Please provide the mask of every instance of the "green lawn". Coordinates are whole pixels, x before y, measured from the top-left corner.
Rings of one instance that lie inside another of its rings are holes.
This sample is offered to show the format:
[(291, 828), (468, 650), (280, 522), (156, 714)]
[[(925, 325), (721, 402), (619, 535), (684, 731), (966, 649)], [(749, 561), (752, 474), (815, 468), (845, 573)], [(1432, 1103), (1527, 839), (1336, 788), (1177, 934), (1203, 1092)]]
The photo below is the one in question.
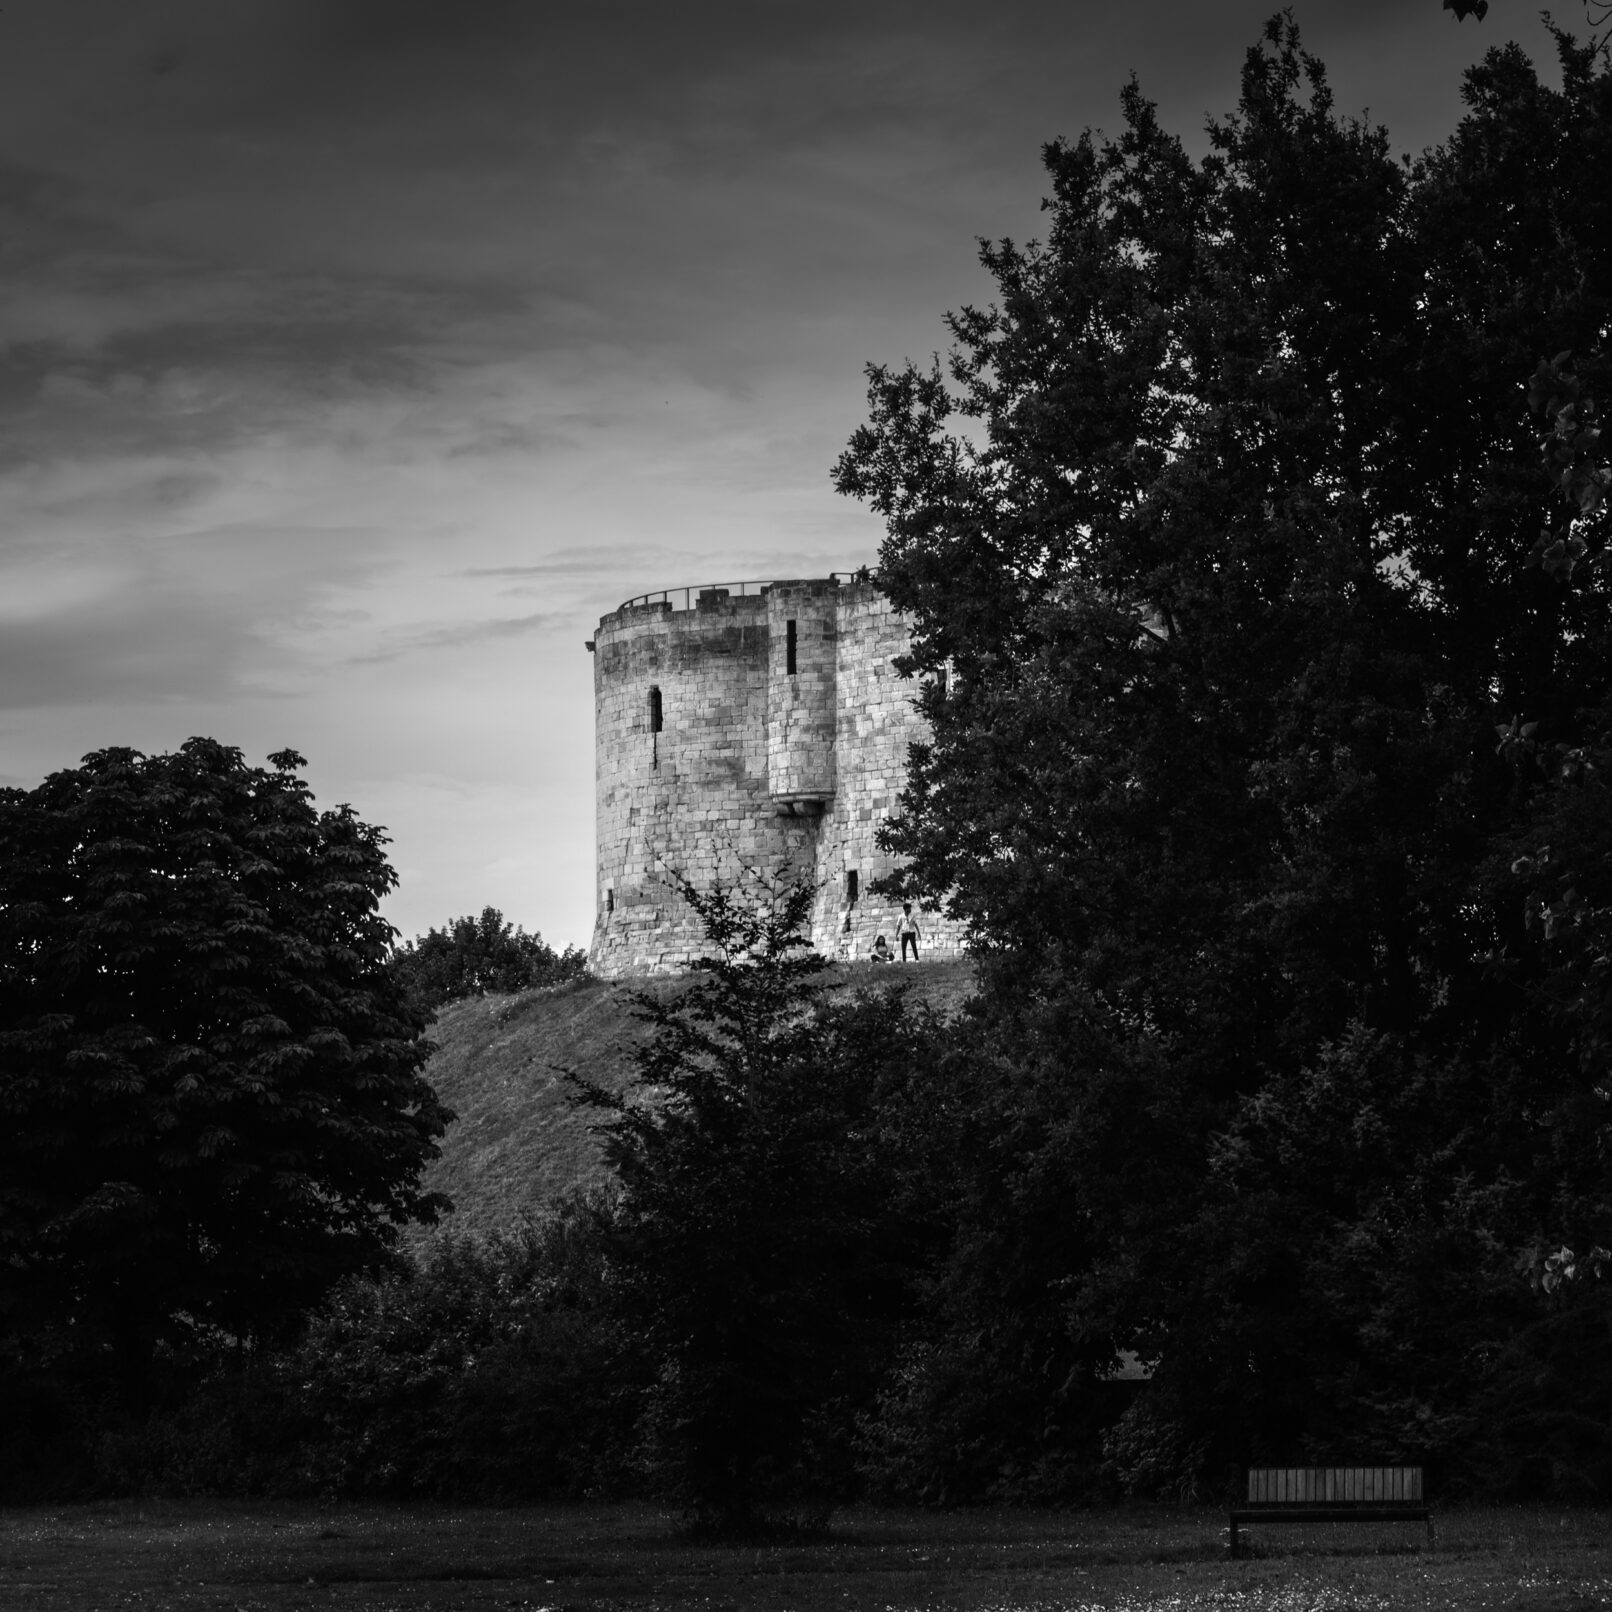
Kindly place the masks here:
[(8, 1612), (156, 1612), (162, 1608), (271, 1612), (297, 1608), (376, 1612), (386, 1609), (686, 1609), (782, 1612), (782, 1608), (1032, 1610), (1114, 1608), (1160, 1612), (1297, 1612), (1392, 1608), (1509, 1608), (1556, 1612), (1612, 1606), (1612, 1513), (1513, 1509), (1442, 1514), (1436, 1552), (1415, 1524), (1274, 1530), (1250, 1560), (1226, 1561), (1222, 1511), (1140, 1507), (1075, 1513), (849, 1513), (829, 1542), (756, 1548), (721, 1548), (678, 1542), (664, 1513), (633, 1507), (486, 1509), (134, 1502), (0, 1512), (0, 1606)]

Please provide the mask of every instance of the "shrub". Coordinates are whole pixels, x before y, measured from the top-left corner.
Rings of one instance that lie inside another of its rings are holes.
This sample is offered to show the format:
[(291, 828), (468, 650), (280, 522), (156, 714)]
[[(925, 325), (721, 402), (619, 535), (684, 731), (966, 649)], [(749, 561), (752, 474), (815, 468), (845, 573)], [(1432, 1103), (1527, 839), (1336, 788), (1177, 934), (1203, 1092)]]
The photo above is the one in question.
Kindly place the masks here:
[(185, 1404), (104, 1436), (97, 1453), (96, 1487), (104, 1491), (152, 1490), (183, 1494), (370, 1496), (487, 1501), (578, 1498), (592, 1491), (631, 1487), (625, 1468), (636, 1378), (628, 1349), (608, 1316), (599, 1241), (599, 1205), (576, 1201), (521, 1232), (481, 1243), (446, 1237), (391, 1274), (346, 1281), (314, 1315), (296, 1347), (219, 1369)]

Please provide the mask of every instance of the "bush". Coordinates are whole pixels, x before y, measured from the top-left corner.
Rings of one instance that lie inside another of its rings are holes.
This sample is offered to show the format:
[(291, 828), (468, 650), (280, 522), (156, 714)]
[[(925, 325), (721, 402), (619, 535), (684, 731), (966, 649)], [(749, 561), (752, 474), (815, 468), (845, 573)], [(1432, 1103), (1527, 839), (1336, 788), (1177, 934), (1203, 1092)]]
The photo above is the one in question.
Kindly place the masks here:
[(217, 1371), (184, 1405), (104, 1435), (95, 1456), (95, 1487), (102, 1492), (422, 1498), (480, 1501), (564, 1499), (632, 1487), (625, 1461), (638, 1377), (605, 1303), (597, 1204), (574, 1203), (521, 1232), (482, 1243), (446, 1237), (416, 1261), (383, 1277), (349, 1280), (315, 1314), (296, 1348)]

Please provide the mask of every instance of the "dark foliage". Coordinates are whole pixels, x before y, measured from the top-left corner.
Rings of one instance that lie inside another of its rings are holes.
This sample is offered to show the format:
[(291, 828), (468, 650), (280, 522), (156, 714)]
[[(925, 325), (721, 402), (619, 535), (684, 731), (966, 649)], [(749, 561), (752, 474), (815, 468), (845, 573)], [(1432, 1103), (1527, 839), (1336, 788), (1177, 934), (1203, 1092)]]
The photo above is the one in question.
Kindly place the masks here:
[(558, 954), (537, 935), (527, 935), (522, 928), (507, 923), (499, 910), (489, 905), (478, 918), (460, 917), (393, 950), (389, 966), (420, 1010), (431, 1014), (447, 1002), (489, 993), (506, 994), (537, 987), (558, 984), (583, 974), (587, 954), (574, 946)]
[(725, 1534), (745, 1533), (825, 1509), (853, 1491), (855, 1480), (852, 1435), (902, 1323), (915, 1312), (930, 1226), (906, 1186), (905, 1137), (890, 1124), (929, 1075), (934, 1030), (895, 997), (831, 1007), (815, 1003), (813, 976), (823, 965), (801, 938), (813, 892), (798, 886), (774, 893), (757, 910), (725, 888), (702, 892), (684, 882), (681, 892), (700, 915), (710, 950), (685, 991), (667, 1000), (644, 995), (639, 1006), (655, 1032), (638, 1055), (635, 1087), (622, 1097), (578, 1081), (586, 1101), (606, 1112), (607, 1152), (620, 1184), (608, 1245), (621, 1321), (645, 1348), (656, 1373), (643, 1421), (645, 1456), (656, 1490), (684, 1505), (695, 1525)]
[[(1562, 88), (1548, 88), (1515, 46), (1492, 51), (1467, 79), (1468, 116), (1445, 147), (1406, 167), (1380, 130), (1335, 116), (1322, 70), (1283, 15), (1248, 56), (1240, 103), (1195, 163), (1131, 85), (1120, 137), (1052, 143), (1046, 243), (984, 247), (1000, 301), (953, 315), (950, 369), (872, 370), (869, 420), (838, 464), (837, 483), (886, 518), (881, 585), (918, 623), (911, 662), (932, 727), (885, 843), (905, 859), (899, 894), (941, 893), (977, 935), (987, 989), (961, 1095), (974, 1141), (954, 1158), (961, 1213), (942, 1285), (966, 1326), (923, 1345), (930, 1383), (970, 1381), (978, 1434), (937, 1453), (936, 1492), (985, 1491), (1048, 1445), (1011, 1402), (1057, 1417), (1120, 1345), (1156, 1363), (1152, 1383), (1106, 1440), (1116, 1482), (1179, 1492), (1222, 1481), (1241, 1459), (1379, 1453), (1432, 1458), (1473, 1489), (1512, 1482), (1480, 1452), (1545, 1439), (1541, 1391), (1520, 1366), (1543, 1300), (1529, 1280), (1548, 1246), (1604, 1241), (1612, 1211), (1604, 1138), (1608, 901), (1604, 881), (1612, 646), (1592, 390), (1612, 291), (1612, 221), (1599, 180), (1612, 132), (1612, 79), (1596, 53), (1561, 36)], [(1583, 1367), (1605, 1306), (1582, 1291), (1553, 1336), (1550, 1397), (1573, 1404), (1573, 1428), (1527, 1468), (1598, 1493), (1612, 1421)], [(1500, 1404), (1536, 1418), (1497, 1428)]]
[[(903, 1130), (902, 1189), (909, 1213), (929, 1230), (919, 1281), (920, 1306), (885, 1362), (874, 1404), (858, 1420), (859, 1471), (870, 1493), (886, 1500), (947, 1506), (984, 1503), (1043, 1504), (1107, 1498), (1114, 1486), (1101, 1468), (1102, 1435), (1129, 1406), (1135, 1385), (1114, 1381), (1116, 1341), (1096, 1328), (1080, 1334), (1070, 1327), (1071, 1276), (1092, 1258), (1086, 1195), (1092, 1185), (1071, 1173), (1084, 1161), (1073, 1145), (1090, 1116), (1022, 1066), (989, 1017), (957, 1020), (935, 1037), (936, 1057), (885, 1125)], [(1123, 1162), (1138, 1187), (1138, 1159)]]
[(433, 1218), (441, 1204), (418, 1183), (448, 1117), (418, 1072), (427, 1054), (422, 1022), (384, 966), (391, 931), (376, 906), (395, 879), (383, 853), (384, 836), (345, 808), (317, 812), (289, 751), (271, 758), (271, 770), (247, 767), (237, 750), (197, 738), (170, 756), (103, 750), (31, 790), (0, 790), (0, 1351), (23, 1396), (38, 1373), (112, 1375), (135, 1395), (157, 1352), (179, 1359), (222, 1335), (236, 1340), (284, 1335), (341, 1276), (377, 1264), (393, 1245), (400, 1222)]
[(479, 1244), (445, 1237), (389, 1274), (349, 1279), (315, 1312), (301, 1341), (285, 1350), (223, 1366), (187, 1398), (142, 1420), (114, 1422), (93, 1444), (93, 1483), (114, 1492), (420, 1498), (491, 1502), (580, 1498), (593, 1492), (631, 1493), (630, 1436), (644, 1369), (613, 1323), (605, 1291), (598, 1206), (573, 1202), (524, 1232)]

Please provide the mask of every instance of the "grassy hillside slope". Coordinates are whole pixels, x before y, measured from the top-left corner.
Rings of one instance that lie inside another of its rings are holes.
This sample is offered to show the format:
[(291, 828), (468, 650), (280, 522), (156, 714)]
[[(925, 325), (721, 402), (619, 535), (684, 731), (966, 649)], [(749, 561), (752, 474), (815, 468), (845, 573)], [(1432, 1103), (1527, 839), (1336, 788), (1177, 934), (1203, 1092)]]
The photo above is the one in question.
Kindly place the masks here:
[[(602, 1085), (619, 1091), (631, 1073), (633, 1049), (648, 1031), (631, 1012), (635, 989), (666, 993), (681, 989), (678, 981), (615, 983), (586, 979), (509, 996), (487, 996), (448, 1005), (429, 1032), (437, 1048), (424, 1073), (457, 1117), (442, 1141), (442, 1157), (426, 1171), (426, 1184), (453, 1197), (456, 1210), (442, 1221), (442, 1231), (480, 1235), (517, 1224), (560, 1193), (606, 1179), (598, 1138), (589, 1130), (596, 1116), (574, 1103), (558, 1068), (571, 1068)], [(838, 964), (824, 972), (825, 987), (831, 993), (902, 990), (948, 1014), (956, 1011), (972, 989), (972, 969), (967, 962), (949, 961), (911, 965)]]

